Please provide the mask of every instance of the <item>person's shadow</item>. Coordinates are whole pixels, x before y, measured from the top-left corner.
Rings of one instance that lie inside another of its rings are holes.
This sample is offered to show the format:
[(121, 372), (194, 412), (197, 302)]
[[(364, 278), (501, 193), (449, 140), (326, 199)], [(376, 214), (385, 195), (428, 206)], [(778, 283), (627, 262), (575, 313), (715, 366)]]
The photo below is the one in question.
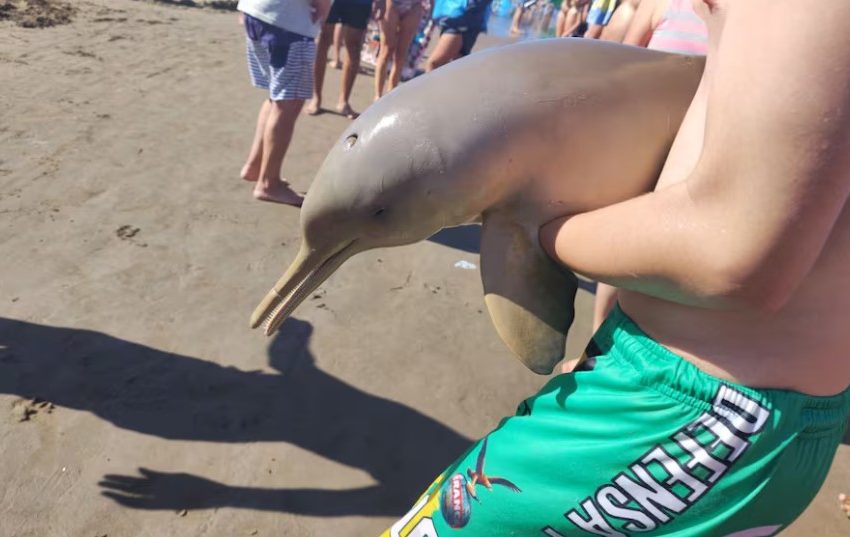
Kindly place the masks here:
[(270, 345), (269, 362), (279, 373), (248, 372), (195, 358), (169, 353), (92, 331), (52, 327), (0, 318), (0, 392), (91, 412), (121, 428), (165, 438), (222, 442), (286, 441), (334, 461), (369, 472), (377, 485), (349, 490), (311, 489), (263, 489), (232, 487), (187, 474), (167, 474), (140, 468), (141, 477), (109, 475), (101, 482), (103, 494), (124, 505), (144, 509), (196, 509), (228, 506), (272, 510), (321, 516), (389, 516), (402, 514), (435, 476), (471, 444), (470, 439), (407, 406), (363, 392), (318, 369), (308, 346), (313, 326), (296, 318), (285, 323)]

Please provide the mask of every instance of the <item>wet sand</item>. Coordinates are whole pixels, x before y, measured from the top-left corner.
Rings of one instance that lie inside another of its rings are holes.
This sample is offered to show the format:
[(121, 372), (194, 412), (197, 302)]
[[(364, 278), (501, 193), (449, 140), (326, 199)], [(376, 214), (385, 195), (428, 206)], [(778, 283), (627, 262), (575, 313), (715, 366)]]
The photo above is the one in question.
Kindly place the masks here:
[[(462, 229), (414, 246), (366, 253), (354, 258), (305, 303), (278, 336), (268, 339), (247, 327), (250, 312), (295, 253), (298, 243), (297, 210), (252, 200), (249, 185), (238, 178), (263, 94), (248, 85), (241, 31), (232, 12), (124, 0), (74, 1), (70, 23), (40, 28), (18, 27), (6, 0), (0, 6), (0, 204), (0, 460), (0, 536), (374, 536), (405, 511), (430, 478), (546, 380), (527, 372), (500, 343), (485, 314), (478, 271), (454, 267), (459, 260), (478, 265), (476, 228)], [(328, 113), (300, 119), (284, 170), (294, 185), (303, 190), (347, 120)], [(850, 448), (842, 445), (822, 493), (787, 536), (848, 536), (850, 524), (837, 507), (837, 493), (850, 490)], [(569, 354), (576, 355), (588, 338), (591, 294), (581, 290)], [(370, 102), (372, 77), (360, 76), (352, 104), (361, 111)], [(328, 70), (324, 102), (335, 103), (340, 71)], [(478, 47), (500, 42), (484, 36)]]

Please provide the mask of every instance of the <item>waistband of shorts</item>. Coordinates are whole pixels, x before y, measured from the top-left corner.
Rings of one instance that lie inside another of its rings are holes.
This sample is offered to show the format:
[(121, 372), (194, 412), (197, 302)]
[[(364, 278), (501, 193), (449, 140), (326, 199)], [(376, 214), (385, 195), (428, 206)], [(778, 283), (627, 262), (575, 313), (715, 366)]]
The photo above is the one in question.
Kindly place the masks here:
[(706, 410), (711, 407), (722, 386), (729, 387), (746, 395), (765, 407), (795, 421), (801, 432), (811, 433), (836, 431), (845, 427), (850, 409), (850, 387), (833, 396), (814, 396), (791, 390), (754, 388), (719, 379), (701, 370), (693, 364), (659, 344), (648, 335), (616, 305), (612, 312), (593, 337), (592, 344), (596, 345), (601, 353), (611, 355), (629, 366), (642, 385), (652, 388), (678, 400)]

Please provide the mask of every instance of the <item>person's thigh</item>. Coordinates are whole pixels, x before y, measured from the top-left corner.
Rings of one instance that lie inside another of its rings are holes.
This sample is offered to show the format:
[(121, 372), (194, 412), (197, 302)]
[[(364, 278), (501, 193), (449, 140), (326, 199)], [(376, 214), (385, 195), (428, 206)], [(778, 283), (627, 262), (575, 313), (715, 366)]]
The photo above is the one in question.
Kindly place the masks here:
[(342, 39), (347, 51), (348, 56), (353, 62), (358, 63), (360, 58), (360, 53), (365, 35), (366, 30), (347, 26), (343, 27)]
[(458, 57), (463, 43), (463, 39), (461, 35), (456, 33), (443, 33), (439, 38), (434, 50), (429, 57), (428, 63), (433, 69), (450, 62)]
[(396, 51), (396, 57), (404, 59), (407, 55), (408, 49), (418, 29), (422, 14), (422, 9), (421, 4), (417, 4), (404, 14), (399, 23), (398, 40), (398, 45)]
[(317, 41), (317, 46), (320, 51), (323, 50), (327, 53), (327, 50), (333, 42), (336, 26), (336, 24), (329, 24), (327, 23), (322, 25)]
[(385, 13), (383, 18), (379, 23), (379, 27), (381, 34), (381, 52), (387, 54), (394, 51), (398, 39), (399, 21), (399, 13), (397, 8), (392, 3)]

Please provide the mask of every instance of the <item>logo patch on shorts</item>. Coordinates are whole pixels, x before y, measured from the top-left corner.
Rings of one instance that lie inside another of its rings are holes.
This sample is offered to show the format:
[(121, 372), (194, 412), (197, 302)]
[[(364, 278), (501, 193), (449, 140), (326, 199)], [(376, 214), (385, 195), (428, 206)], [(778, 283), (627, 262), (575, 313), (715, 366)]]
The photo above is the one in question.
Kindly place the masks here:
[(471, 518), (471, 498), (480, 503), (476, 489), (479, 484), (489, 491), (493, 490), (493, 485), (499, 485), (507, 488), (514, 492), (521, 492), (520, 488), (510, 481), (504, 478), (486, 475), (484, 469), (487, 441), (487, 437), (483, 440), (477, 458), (475, 470), (467, 468), (467, 477), (460, 473), (454, 474), (443, 488), (441, 496), (441, 512), (447, 524), (454, 529), (464, 528)]
[(471, 514), (471, 501), (470, 496), (467, 490), (467, 482), (465, 478), (462, 474), (454, 474), (442, 491), (441, 506), (441, 511), (445, 520), (450, 527), (457, 529), (464, 527), (469, 522)]

